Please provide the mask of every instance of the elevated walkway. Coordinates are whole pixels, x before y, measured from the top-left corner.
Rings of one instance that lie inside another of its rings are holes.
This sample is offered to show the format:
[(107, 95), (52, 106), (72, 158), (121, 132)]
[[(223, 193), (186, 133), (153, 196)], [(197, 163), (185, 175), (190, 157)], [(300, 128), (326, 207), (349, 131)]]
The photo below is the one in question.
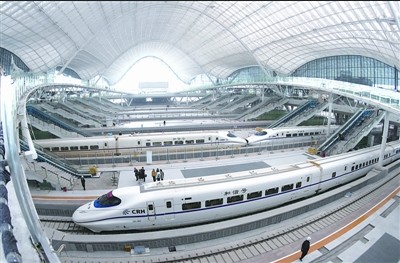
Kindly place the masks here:
[(287, 98), (279, 98), (274, 97), (270, 98), (265, 100), (266, 101), (261, 102), (250, 108), (241, 114), (237, 117), (236, 116), (236, 120), (242, 121), (243, 120), (250, 120), (256, 118), (266, 112), (268, 112), (276, 108), (277, 107), (281, 106), (288, 102), (290, 100)]
[(259, 99), (260, 98), (253, 96), (255, 95), (245, 95), (239, 97), (235, 100), (232, 101), (225, 106), (219, 109), (219, 112), (222, 113), (228, 113), (235, 111), (235, 110), (243, 107)]
[(346, 152), (352, 149), (360, 142), (362, 138), (370, 133), (378, 124), (382, 120), (384, 116), (384, 112), (377, 112), (376, 110), (366, 109), (361, 109), (353, 115), (348, 121), (322, 144), (320, 146), (317, 151), (321, 156), (325, 156), (338, 154)]
[[(53, 116), (48, 113), (43, 112), (34, 106), (30, 105), (31, 106), (27, 106), (27, 111), (29, 115), (33, 117), (33, 122), (30, 123), (33, 125), (37, 125), (42, 121), (48, 124), (52, 124), (52, 125), (47, 125), (43, 125), (44, 130), (46, 130), (50, 132), (55, 132), (55, 136), (60, 130), (60, 128), (72, 133), (76, 133), (82, 136), (88, 136), (87, 134), (75, 126), (64, 121), (60, 120), (60, 118), (58, 117)], [(59, 127), (55, 127), (51, 128), (52, 126), (53, 125)]]
[(200, 107), (200, 108), (204, 106), (206, 104), (212, 101), (213, 97), (213, 94), (209, 94), (200, 99), (191, 103), (192, 107)]
[(305, 110), (299, 113), (280, 125), (282, 127), (289, 127), (296, 126), (305, 121), (316, 115), (317, 115), (326, 109), (329, 105), (329, 104), (325, 102), (321, 103), (317, 102), (317, 103)]
[(223, 107), (230, 104), (233, 101), (239, 97), (239, 95), (230, 94), (226, 94), (219, 97), (214, 101), (206, 106), (206, 109), (209, 110), (216, 112), (220, 109), (219, 108)]
[(40, 107), (44, 109), (48, 112), (56, 113), (57, 114), (61, 117), (72, 121), (76, 123), (78, 123), (78, 127), (84, 127), (82, 126), (91, 127), (101, 127), (100, 123), (93, 120), (77, 114), (73, 112), (67, 111), (59, 106), (60, 104), (53, 106), (49, 104), (45, 103), (40, 103)]
[[(310, 116), (310, 114), (315, 112), (314, 108), (317, 106), (318, 102), (315, 100), (309, 100), (292, 111), (282, 117), (275, 122), (271, 124), (268, 128), (274, 128), (282, 126), (293, 126), (295, 122), (296, 124), (300, 123), (302, 121), (298, 122), (300, 118), (297, 116)], [(291, 125), (288, 125), (290, 121)]]

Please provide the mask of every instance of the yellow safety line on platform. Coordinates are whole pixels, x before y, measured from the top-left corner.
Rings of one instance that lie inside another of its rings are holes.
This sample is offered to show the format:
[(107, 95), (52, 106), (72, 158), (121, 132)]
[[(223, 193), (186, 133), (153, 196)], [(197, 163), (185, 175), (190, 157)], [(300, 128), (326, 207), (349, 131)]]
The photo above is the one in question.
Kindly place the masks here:
[[(394, 191), (369, 210), (359, 217), (340, 229), (330, 235), (311, 245), (310, 249), (308, 254), (316, 250), (318, 250), (322, 247), (335, 240), (355, 227), (361, 223), (383, 206), (396, 195), (400, 191), (400, 187), (397, 187)], [(287, 256), (272, 262), (277, 263), (284, 263), (293, 262), (299, 259), (301, 255), (300, 247), (298, 251)]]

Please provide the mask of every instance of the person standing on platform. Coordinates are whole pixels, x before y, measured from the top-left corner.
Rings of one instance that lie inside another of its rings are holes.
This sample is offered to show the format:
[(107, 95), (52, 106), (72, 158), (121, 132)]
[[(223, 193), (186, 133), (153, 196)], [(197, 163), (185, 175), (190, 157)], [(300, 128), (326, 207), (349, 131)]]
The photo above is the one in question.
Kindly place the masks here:
[(159, 168), (157, 168), (156, 172), (157, 176), (156, 174), (157, 181), (160, 181), (161, 180), (161, 176)]
[(146, 176), (144, 167), (143, 166), (140, 170), (139, 178), (143, 179), (143, 182), (145, 182), (145, 178)]
[(81, 183), (84, 190), (86, 190), (85, 187), (85, 181), (84, 176), (81, 176)]
[(134, 168), (134, 172), (136, 179), (137, 182), (139, 178), (139, 172), (137, 168), (135, 166)]
[(307, 237), (307, 238), (302, 244), (301, 249), (302, 255), (301, 253), (300, 261), (302, 261), (302, 259), (306, 256), (308, 252), (310, 247), (310, 243), (311, 237)]
[(156, 176), (157, 174), (154, 168), (153, 169), (151, 173), (152, 177), (154, 182), (156, 182)]
[(164, 173), (162, 169), (160, 169), (160, 177), (162, 181), (164, 178)]

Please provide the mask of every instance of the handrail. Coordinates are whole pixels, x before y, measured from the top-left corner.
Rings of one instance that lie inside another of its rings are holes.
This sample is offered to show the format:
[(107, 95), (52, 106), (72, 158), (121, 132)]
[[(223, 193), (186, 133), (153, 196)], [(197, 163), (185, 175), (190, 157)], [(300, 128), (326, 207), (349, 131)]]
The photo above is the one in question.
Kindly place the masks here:
[(342, 133), (343, 131), (347, 126), (348, 125), (362, 113), (363, 109), (361, 109), (354, 114), (352, 116), (347, 122), (346, 124), (341, 127), (325, 141), (318, 147), (318, 151), (325, 152), (338, 140), (338, 138), (337, 134)]
[(3, 135), (2, 122), (0, 122), (0, 173), (0, 213), (2, 216), (2, 220), (0, 228), (0, 237), (1, 235), (3, 253), (0, 253), (0, 255), (4, 255), (4, 259), (0, 258), (0, 261), (9, 263), (13, 262), (18, 263), (22, 262), (22, 258), (17, 245), (17, 241), (13, 233), (13, 228), (12, 226), (10, 209), (8, 205), (8, 193), (6, 185), (10, 180), (10, 175), (5, 168), (6, 164), (5, 158), (5, 150), (3, 142)]
[(318, 103), (314, 100), (310, 100), (301, 105), (299, 107), (285, 115), (281, 118), (279, 119), (275, 122), (268, 126), (268, 128), (273, 128), (277, 127), (282, 124), (286, 122), (295, 116), (304, 111), (308, 108), (315, 106)]
[[(38, 156), (38, 160), (44, 161), (61, 170), (76, 177), (85, 176), (85, 177), (90, 176), (91, 176), (88, 170), (87, 172), (80, 171), (69, 165), (59, 160), (58, 157), (54, 156), (43, 151), (42, 151), (40, 146), (36, 145), (35, 146)], [(20, 143), (21, 149), (26, 149), (27, 147), (26, 142), (20, 139)]]

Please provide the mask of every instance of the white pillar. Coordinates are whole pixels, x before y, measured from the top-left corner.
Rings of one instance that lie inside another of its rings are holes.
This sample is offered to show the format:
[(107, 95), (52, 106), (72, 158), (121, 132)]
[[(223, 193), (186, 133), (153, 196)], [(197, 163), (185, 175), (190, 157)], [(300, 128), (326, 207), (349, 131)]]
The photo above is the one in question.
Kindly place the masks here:
[(381, 149), (379, 161), (379, 166), (382, 167), (383, 167), (383, 161), (385, 150), (387, 140), (387, 136), (389, 127), (389, 112), (387, 111), (385, 111), (384, 122), (384, 127), (382, 136)]

